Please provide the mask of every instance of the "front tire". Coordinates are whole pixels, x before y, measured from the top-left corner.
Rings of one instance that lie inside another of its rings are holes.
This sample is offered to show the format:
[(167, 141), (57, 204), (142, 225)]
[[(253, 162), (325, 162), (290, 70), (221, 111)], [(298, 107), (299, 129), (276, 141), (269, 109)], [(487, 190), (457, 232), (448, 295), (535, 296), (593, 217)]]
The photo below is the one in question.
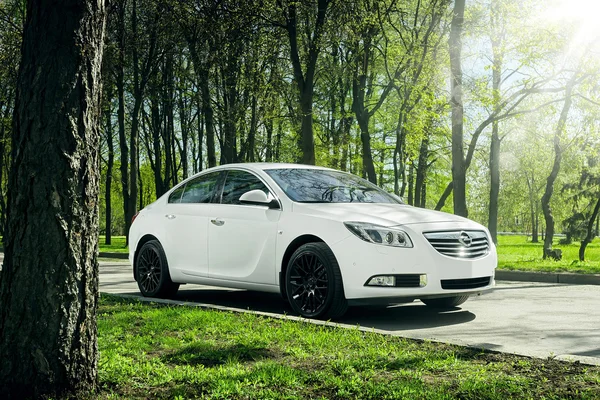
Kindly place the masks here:
[(136, 258), (136, 266), (135, 270), (138, 287), (144, 297), (152, 297), (167, 298), (172, 297), (178, 292), (179, 284), (171, 281), (166, 257), (163, 248), (158, 240), (150, 240), (143, 245), (139, 251)]
[(348, 304), (344, 294), (343, 283), (338, 263), (331, 249), (323, 242), (305, 244), (298, 248), (293, 254), (287, 266), (285, 282), (287, 299), (295, 312), (306, 318), (321, 318), (325, 319), (341, 317), (346, 312)]
[(433, 308), (444, 309), (448, 309), (453, 308), (462, 304), (467, 301), (470, 295), (458, 295), (460, 296), (455, 296), (439, 298), (427, 299), (421, 299), (422, 302), (428, 306)]

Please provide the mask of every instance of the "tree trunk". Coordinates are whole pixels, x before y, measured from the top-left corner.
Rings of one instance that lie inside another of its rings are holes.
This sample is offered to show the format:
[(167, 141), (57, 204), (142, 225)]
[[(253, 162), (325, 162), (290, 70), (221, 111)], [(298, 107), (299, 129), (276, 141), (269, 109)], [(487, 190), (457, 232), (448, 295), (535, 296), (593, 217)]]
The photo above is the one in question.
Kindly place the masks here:
[[(500, 152), (499, 121), (494, 121), (492, 125), (492, 132), (490, 148), (490, 159), (489, 163), (490, 173), (490, 197), (489, 210), (488, 227), (492, 240), (497, 245), (498, 206), (500, 185), (500, 162), (499, 160)], [(496, 61), (494, 66), (493, 75), (493, 83), (494, 93), (497, 94), (500, 89), (500, 84), (501, 78), (500, 71), (501, 65), (499, 61)], [(496, 99), (496, 105), (499, 100), (500, 99)]]
[(592, 214), (588, 222), (586, 231), (586, 236), (580, 245), (579, 254), (579, 261), (585, 261), (585, 253), (587, 245), (593, 241), (594, 235), (594, 224), (598, 217), (600, 213), (600, 197), (597, 201)]
[(426, 136), (422, 139), (419, 152), (419, 156), (418, 165), (416, 173), (415, 188), (415, 206), (425, 208), (425, 189), (426, 183), (425, 181), (427, 172), (428, 164), (428, 157), (429, 155), (428, 150), (429, 138), (426, 132)]
[(163, 177), (163, 163), (162, 165), (163, 158), (161, 142), (161, 134), (162, 120), (160, 111), (158, 94), (154, 91), (151, 95), (150, 103), (151, 123), (150, 129), (152, 133), (152, 152), (154, 156), (152, 161), (152, 157), (150, 154), (154, 175), (155, 191), (157, 198), (166, 192)]
[(466, 168), (464, 155), (463, 134), (463, 115), (462, 82), (461, 52), (462, 48), (462, 34), (464, 18), (465, 0), (455, 0), (449, 40), (449, 48), (451, 71), (451, 90), (452, 126), (452, 168), (454, 213), (464, 217), (468, 216), (466, 201)]
[(181, 131), (182, 147), (180, 154), (182, 170), (182, 178), (183, 180), (187, 179), (189, 167), (188, 162), (188, 153), (189, 125), (188, 116), (187, 103), (184, 97), (183, 90), (179, 90), (179, 114)]
[(118, 26), (117, 30), (118, 42), (118, 63), (116, 77), (116, 82), (118, 101), (118, 122), (119, 136), (120, 158), (120, 169), (123, 204), (125, 233), (126, 237), (126, 243), (128, 243), (128, 233), (131, 221), (127, 216), (127, 211), (130, 200), (130, 189), (128, 164), (129, 162), (129, 150), (125, 128), (125, 85), (124, 81), (125, 69), (125, 39), (126, 35), (125, 28), (125, 0), (120, 0), (118, 4)]
[[(499, 121), (495, 120), (492, 124), (492, 131), (490, 147), (490, 159), (489, 163), (490, 173), (490, 199), (489, 204), (488, 227), (493, 242), (497, 245), (498, 207), (500, 184), (500, 152)], [(493, 89), (494, 109), (494, 114), (499, 114), (501, 110), (500, 101), (501, 77), (503, 63), (502, 54), (502, 45), (504, 38), (504, 33), (500, 26), (502, 17), (497, 7), (497, 2), (492, 2), (491, 17), (493, 36), (491, 40), (493, 56), (492, 85)]]
[(409, 162), (408, 183), (408, 204), (412, 206), (414, 204), (414, 168), (413, 163), (410, 159)]
[(112, 122), (112, 96), (108, 95), (106, 100), (107, 102), (107, 107), (105, 112), (106, 120), (106, 137), (108, 149), (108, 155), (105, 188), (105, 244), (110, 245), (112, 241), (111, 239), (112, 233), (112, 203), (111, 199), (113, 167), (114, 163), (114, 148)]
[(246, 149), (246, 156), (245, 161), (250, 162), (255, 162), (256, 146), (256, 136), (258, 120), (257, 113), (257, 97), (255, 93), (252, 95), (251, 118), (250, 128), (249, 130)]
[(75, 0), (63, 2), (51, 2), (28, 0), (13, 124), (12, 164), (9, 180), (7, 231), (4, 240), (5, 255), (0, 283), (0, 383), (3, 398), (57, 397), (82, 391), (89, 393), (97, 384), (97, 343), (96, 312), (98, 296), (98, 263), (99, 131), (102, 50), (105, 22), (105, 1)]
[[(10, 121), (11, 113), (14, 112), (14, 107), (6, 105), (2, 121), (0, 123), (0, 235), (4, 236), (4, 231), (6, 223), (6, 200), (2, 187), (4, 180), (4, 170), (9, 167), (9, 160), (7, 156), (7, 144), (9, 140), (8, 136), (9, 134), (9, 128), (8, 121)], [(9, 92), (8, 97), (13, 99), (13, 94)]]
[(209, 76), (208, 70), (203, 70), (199, 79), (200, 83), (200, 88), (202, 95), (202, 107), (205, 123), (208, 167), (211, 168), (216, 166), (215, 142), (214, 121), (213, 110), (211, 100), (208, 80)]
[(294, 2), (290, 2), (287, 7), (286, 22), (285, 28), (287, 32), (290, 45), (290, 57), (294, 73), (294, 78), (298, 88), (300, 108), (302, 113), (300, 138), (302, 151), (302, 164), (315, 165), (315, 160), (312, 107), (314, 88), (314, 79), (316, 71), (316, 64), (320, 50), (320, 43), (323, 33), (327, 9), (332, 0), (318, 0), (317, 10), (313, 32), (307, 32), (308, 37), (303, 38), (309, 43), (305, 70), (303, 70), (298, 47), (297, 14), (298, 3)]
[(532, 228), (532, 243), (539, 243), (538, 234), (538, 213), (537, 202), (535, 198), (534, 187), (535, 189), (535, 182), (533, 172), (531, 181), (526, 173), (526, 180), (528, 187), (530, 207), (531, 220)]
[(370, 135), (368, 126), (369, 122), (369, 118), (360, 118), (357, 114), (357, 119), (361, 132), (360, 136), (361, 140), (362, 148), (362, 162), (365, 173), (366, 172), (368, 180), (376, 185), (377, 183), (376, 173), (372, 156), (372, 151), (370, 141)]
[(565, 129), (568, 115), (572, 102), (571, 95), (576, 75), (575, 75), (567, 85), (565, 96), (565, 100), (556, 128), (554, 136), (554, 149), (555, 155), (552, 169), (550, 174), (547, 179), (546, 188), (541, 200), (541, 204), (546, 226), (544, 242), (543, 255), (544, 260), (548, 256), (548, 252), (552, 249), (552, 244), (554, 233), (554, 228), (555, 224), (550, 205), (550, 201), (554, 190), (554, 183), (560, 170), (562, 157), (561, 138)]

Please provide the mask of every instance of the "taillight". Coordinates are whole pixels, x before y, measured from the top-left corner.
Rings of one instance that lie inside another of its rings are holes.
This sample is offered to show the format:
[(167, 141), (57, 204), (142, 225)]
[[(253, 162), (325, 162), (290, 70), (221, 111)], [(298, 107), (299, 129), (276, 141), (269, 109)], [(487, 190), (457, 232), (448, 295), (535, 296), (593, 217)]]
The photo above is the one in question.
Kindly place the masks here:
[(139, 214), (139, 210), (138, 213), (137, 211), (133, 217), (132, 216), (131, 224), (133, 224), (133, 223)]

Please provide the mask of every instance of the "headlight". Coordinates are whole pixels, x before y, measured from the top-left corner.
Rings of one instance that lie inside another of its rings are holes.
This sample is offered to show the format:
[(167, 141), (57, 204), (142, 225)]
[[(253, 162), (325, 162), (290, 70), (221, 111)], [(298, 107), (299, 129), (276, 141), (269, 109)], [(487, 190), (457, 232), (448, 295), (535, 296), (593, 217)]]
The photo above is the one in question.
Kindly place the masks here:
[(412, 248), (413, 246), (412, 242), (408, 234), (402, 230), (394, 228), (389, 228), (372, 224), (359, 222), (345, 222), (344, 225), (354, 234), (361, 239), (368, 242), (378, 244), (395, 247), (399, 247)]

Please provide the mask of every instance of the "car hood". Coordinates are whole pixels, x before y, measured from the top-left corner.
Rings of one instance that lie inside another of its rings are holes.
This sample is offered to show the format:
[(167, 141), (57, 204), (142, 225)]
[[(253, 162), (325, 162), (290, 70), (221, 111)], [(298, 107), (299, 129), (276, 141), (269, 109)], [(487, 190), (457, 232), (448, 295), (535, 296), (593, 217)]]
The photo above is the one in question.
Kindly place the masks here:
[(473, 224), (473, 221), (467, 219), (462, 217), (442, 212), (425, 209), (399, 204), (342, 203), (294, 203), (293, 211), (309, 215), (342, 221), (354, 221), (367, 222), (387, 226), (406, 225), (415, 224), (445, 222), (456, 222)]

